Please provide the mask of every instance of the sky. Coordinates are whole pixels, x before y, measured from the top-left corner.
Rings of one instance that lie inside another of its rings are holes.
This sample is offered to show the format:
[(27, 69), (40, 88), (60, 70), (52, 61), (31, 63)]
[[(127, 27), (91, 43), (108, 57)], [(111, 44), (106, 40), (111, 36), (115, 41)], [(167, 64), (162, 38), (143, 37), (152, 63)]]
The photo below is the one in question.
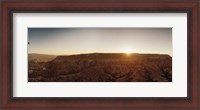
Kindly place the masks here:
[(28, 28), (28, 53), (50, 54), (51, 55), (70, 55), (74, 54), (95, 53), (137, 53), (160, 54), (168, 54), (172, 56), (172, 28)]

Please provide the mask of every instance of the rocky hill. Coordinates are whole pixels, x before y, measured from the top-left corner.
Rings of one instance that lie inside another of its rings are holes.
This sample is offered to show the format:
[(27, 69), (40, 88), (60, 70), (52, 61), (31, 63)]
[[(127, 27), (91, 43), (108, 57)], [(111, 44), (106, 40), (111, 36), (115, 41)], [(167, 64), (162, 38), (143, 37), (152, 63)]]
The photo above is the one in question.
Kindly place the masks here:
[(28, 60), (30, 61), (43, 62), (47, 62), (54, 59), (55, 57), (56, 59), (56, 55), (50, 55), (42, 54), (30, 53), (32, 54), (28, 54)]
[(131, 54), (127, 55), (123, 53), (94, 53), (92, 54), (85, 54), (65, 56), (58, 56), (54, 59), (44, 64), (43, 70), (41, 70), (39, 74), (36, 72), (29, 73), (29, 81), (54, 82), (172, 82), (172, 57), (168, 55), (162, 54)]

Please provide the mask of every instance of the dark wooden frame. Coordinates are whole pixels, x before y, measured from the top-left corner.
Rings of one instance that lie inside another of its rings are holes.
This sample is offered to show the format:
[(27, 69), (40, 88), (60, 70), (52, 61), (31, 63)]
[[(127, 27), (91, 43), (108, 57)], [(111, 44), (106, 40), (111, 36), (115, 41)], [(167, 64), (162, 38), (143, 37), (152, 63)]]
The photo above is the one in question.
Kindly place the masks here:
[[(28, 1), (24, 0), (10, 0), (8, 1), (2, 1), (1, 4), (1, 30), (0, 51), (1, 55), (0, 59), (1, 63), (0, 70), (0, 79), (1, 89), (0, 87), (1, 96), (0, 94), (1, 100), (0, 109), (17, 109), (21, 108), (30, 109), (49, 109), (47, 108), (56, 109), (117, 109), (156, 110), (175, 110), (179, 109), (184, 110), (200, 110), (199, 100), (200, 100), (199, 88), (200, 83), (199, 66), (199, 47), (198, 35), (199, 26), (198, 28), (199, 10), (199, 4), (198, 0), (123, 0), (73, 0), (33, 0)], [(108, 13), (112, 12), (117, 13), (129, 12), (127, 13), (144, 13), (142, 12), (153, 13), (157, 12), (164, 13), (168, 12), (171, 13), (188, 13), (188, 97), (184, 98), (161, 98), (163, 97), (157, 98), (152, 97), (150, 98), (136, 98), (132, 97), (126, 98), (111, 98), (105, 97), (97, 98), (99, 97), (93, 98), (88, 97), (82, 98), (78, 97), (70, 98), (54, 98), (50, 97), (46, 98), (16, 98), (12, 96), (12, 58), (13, 54), (12, 49), (12, 13), (20, 13), (29, 12), (27, 13), (38, 12), (40, 13), (45, 12), (53, 13), (60, 12), (67, 12), (65, 13), (78, 12), (84, 13), (87, 12)]]

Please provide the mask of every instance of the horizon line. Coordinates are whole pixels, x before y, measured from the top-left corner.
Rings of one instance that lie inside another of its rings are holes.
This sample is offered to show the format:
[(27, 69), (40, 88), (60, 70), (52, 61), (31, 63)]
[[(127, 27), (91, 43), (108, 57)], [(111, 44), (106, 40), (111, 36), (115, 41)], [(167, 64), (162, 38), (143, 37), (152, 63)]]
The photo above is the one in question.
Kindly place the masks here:
[[(46, 55), (59, 56), (64, 56), (77, 55), (91, 54), (127, 54), (126, 52), (115, 52), (111, 53), (105, 52), (93, 52), (89, 53), (84, 53), (70, 54), (52, 54), (38, 53), (27, 53), (30, 54), (37, 54)], [(164, 55), (168, 55), (172, 57), (172, 55), (165, 53), (131, 53), (133, 52), (129, 53), (128, 54), (151, 54)]]

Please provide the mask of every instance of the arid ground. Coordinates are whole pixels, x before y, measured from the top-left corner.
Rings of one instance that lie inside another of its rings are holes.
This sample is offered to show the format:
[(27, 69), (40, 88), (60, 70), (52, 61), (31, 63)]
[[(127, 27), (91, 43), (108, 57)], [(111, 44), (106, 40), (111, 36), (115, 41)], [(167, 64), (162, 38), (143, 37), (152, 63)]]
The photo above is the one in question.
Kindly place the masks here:
[(172, 57), (166, 54), (139, 54), (109, 53), (93, 53), (89, 54), (85, 54), (60, 56), (49, 55), (35, 54), (29, 54), (28, 67), (28, 81), (31, 82), (172, 82)]

